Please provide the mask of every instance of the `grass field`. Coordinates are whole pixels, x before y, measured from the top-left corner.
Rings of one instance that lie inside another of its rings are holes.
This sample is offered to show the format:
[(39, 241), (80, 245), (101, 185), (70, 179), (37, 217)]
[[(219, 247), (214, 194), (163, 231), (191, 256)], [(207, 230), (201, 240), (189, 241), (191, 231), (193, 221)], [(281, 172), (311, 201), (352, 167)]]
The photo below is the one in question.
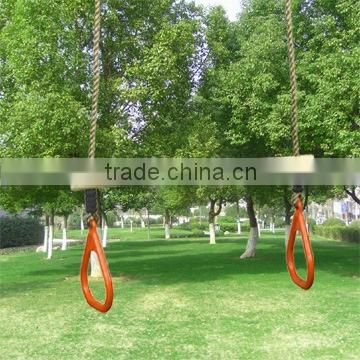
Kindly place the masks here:
[[(206, 239), (160, 240), (160, 231), (151, 234), (152, 240), (147, 242), (147, 232), (138, 230), (131, 234), (125, 230), (120, 236), (121, 240), (110, 242), (106, 252), (114, 279), (115, 301), (112, 310), (105, 315), (92, 311), (83, 300), (78, 278), (82, 246), (72, 247), (65, 252), (56, 251), (52, 261), (44, 260), (44, 254), (20, 253), (0, 256), (0, 339), (1, 359), (145, 359), (346, 359), (360, 359), (359, 341), (360, 325), (359, 246), (316, 238), (313, 243), (316, 262), (316, 281), (311, 291), (303, 291), (292, 284), (286, 271), (284, 256), (283, 234), (274, 235), (264, 234), (259, 245), (256, 258), (244, 261), (239, 259), (246, 237), (220, 238), (216, 246), (209, 246)], [(102, 283), (96, 279), (91, 285), (98, 295), (102, 289)], [(303, 260), (299, 255), (298, 262), (303, 265)]]

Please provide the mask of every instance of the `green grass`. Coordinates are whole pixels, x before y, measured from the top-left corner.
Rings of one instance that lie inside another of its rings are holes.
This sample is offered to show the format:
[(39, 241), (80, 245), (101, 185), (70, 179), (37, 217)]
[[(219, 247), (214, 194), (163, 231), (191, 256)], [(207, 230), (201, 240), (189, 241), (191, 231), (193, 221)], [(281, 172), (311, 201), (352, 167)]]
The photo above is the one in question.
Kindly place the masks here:
[[(247, 238), (221, 238), (216, 246), (209, 246), (206, 239), (156, 240), (157, 233), (151, 233), (153, 241), (146, 241), (146, 231), (138, 231), (134, 233), (124, 232), (120, 241), (109, 242), (107, 253), (114, 280), (115, 302), (110, 312), (104, 315), (89, 308), (83, 299), (78, 280), (78, 273), (82, 249), (74, 246), (65, 252), (55, 251), (53, 260), (46, 261), (43, 254), (23, 253), (0, 256), (0, 346), (2, 359), (142, 359), (317, 359), (358, 359), (360, 355), (359, 342), (359, 294), (359, 246), (316, 238), (313, 243), (316, 262), (316, 279), (312, 290), (304, 291), (292, 284), (286, 271), (284, 256), (283, 235), (264, 234), (259, 245), (256, 258), (245, 261), (238, 259)], [(97, 294), (102, 287), (102, 282), (93, 281), (92, 285)], [(298, 262), (303, 269), (300, 247), (298, 248)]]

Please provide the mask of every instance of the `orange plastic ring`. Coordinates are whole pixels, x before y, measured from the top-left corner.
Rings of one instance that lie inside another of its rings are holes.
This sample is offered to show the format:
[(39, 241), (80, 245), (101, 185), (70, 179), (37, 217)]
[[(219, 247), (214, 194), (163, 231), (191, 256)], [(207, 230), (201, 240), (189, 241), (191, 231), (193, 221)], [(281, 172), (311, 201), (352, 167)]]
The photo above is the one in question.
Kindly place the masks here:
[[(294, 283), (303, 289), (306, 290), (310, 289), (314, 281), (314, 258), (313, 254), (310, 240), (308, 232), (305, 223), (303, 212), (303, 205), (301, 200), (299, 199), (296, 205), (295, 210), (294, 216), (290, 230), (288, 242), (286, 252), (286, 258), (288, 271)], [(294, 256), (294, 248), (296, 237), (298, 231), (300, 231), (301, 235), (304, 252), (305, 257), (307, 265), (307, 276), (306, 280), (299, 277), (297, 273)]]
[[(97, 231), (97, 224), (95, 219), (91, 219), (89, 223), (89, 230), (86, 245), (84, 250), (80, 272), (80, 276), (82, 289), (84, 296), (89, 305), (100, 312), (106, 313), (111, 308), (113, 301), (113, 288), (111, 276), (106, 259), (104, 251), (101, 245), (99, 237)], [(104, 281), (105, 287), (105, 301), (103, 304), (96, 300), (93, 296), (89, 287), (88, 278), (88, 265), (90, 260), (91, 252), (95, 252), (98, 258)]]

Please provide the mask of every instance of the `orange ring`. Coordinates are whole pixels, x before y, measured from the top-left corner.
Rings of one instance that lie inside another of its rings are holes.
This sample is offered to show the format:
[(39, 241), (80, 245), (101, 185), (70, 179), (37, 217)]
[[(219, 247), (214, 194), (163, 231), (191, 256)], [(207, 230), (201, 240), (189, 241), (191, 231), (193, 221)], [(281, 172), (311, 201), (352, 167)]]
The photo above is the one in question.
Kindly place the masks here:
[[(113, 288), (111, 276), (106, 259), (105, 254), (101, 245), (99, 237), (97, 231), (97, 224), (95, 219), (91, 219), (89, 223), (89, 230), (86, 245), (84, 250), (80, 272), (80, 276), (82, 289), (84, 296), (89, 305), (100, 312), (106, 313), (111, 308), (113, 301)], [(90, 260), (91, 252), (95, 252), (97, 255), (104, 280), (106, 296), (105, 297), (105, 301), (103, 304), (96, 300), (93, 296), (89, 287), (88, 278), (88, 265)]]
[[(305, 223), (303, 212), (303, 207), (302, 202), (299, 198), (295, 208), (295, 212), (290, 230), (288, 242), (286, 252), (286, 258), (288, 271), (294, 283), (303, 289), (306, 290), (310, 289), (313, 283), (314, 279), (314, 258), (313, 254), (310, 240), (308, 232)], [(304, 253), (307, 265), (307, 276), (306, 280), (304, 280), (298, 276), (295, 263), (294, 254), (294, 248), (296, 236), (298, 230), (300, 230), (301, 234)]]

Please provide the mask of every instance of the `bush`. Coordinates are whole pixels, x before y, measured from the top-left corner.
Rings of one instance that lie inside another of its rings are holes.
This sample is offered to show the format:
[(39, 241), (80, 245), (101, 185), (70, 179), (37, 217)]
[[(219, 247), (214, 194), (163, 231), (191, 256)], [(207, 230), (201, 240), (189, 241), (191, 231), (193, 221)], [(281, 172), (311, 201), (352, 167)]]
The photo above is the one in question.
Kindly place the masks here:
[(229, 216), (218, 216), (217, 219), (219, 224), (226, 223), (235, 223), (237, 222), (237, 218)]
[(337, 226), (327, 226), (321, 225), (315, 227), (315, 233), (318, 235), (334, 239), (335, 240), (345, 241), (357, 243), (360, 243), (360, 228), (355, 227)]
[[(81, 226), (80, 223), (80, 214), (76, 213), (74, 213), (70, 215), (68, 221), (68, 230), (79, 230)], [(86, 226), (86, 219), (84, 219), (84, 226)]]
[[(207, 221), (203, 221), (201, 225), (200, 225), (198, 220), (192, 220), (188, 223), (182, 224), (177, 227), (179, 229), (201, 232), (205, 231), (209, 231), (209, 225)], [(221, 219), (220, 218), (218, 223), (220, 227), (220, 232), (224, 233), (227, 232), (233, 233), (237, 233), (237, 224), (236, 220), (232, 220), (232, 222), (227, 222), (221, 221)], [(245, 222), (241, 224), (241, 229), (243, 233), (248, 232), (249, 232), (250, 228), (249, 223), (248, 221)]]
[(195, 230), (199, 232), (204, 231), (208, 231), (209, 227), (208, 222), (206, 221), (202, 221), (201, 225), (198, 220), (194, 219), (191, 219), (189, 223), (181, 224), (177, 227), (177, 228), (185, 230)]
[[(154, 218), (150, 217), (149, 220), (150, 220), (150, 225), (162, 225), (163, 223), (163, 219), (162, 217)], [(146, 223), (147, 221), (148, 219), (146, 219)]]
[(191, 231), (187, 234), (171, 234), (171, 238), (175, 239), (190, 238), (200, 238), (209, 236), (205, 234), (204, 235), (204, 231), (194, 230), (195, 231)]
[(360, 220), (356, 220), (352, 221), (352, 222), (350, 226), (353, 228), (360, 228)]
[(322, 225), (325, 226), (346, 226), (345, 222), (340, 219), (336, 218), (331, 218), (327, 219)]
[(313, 232), (316, 226), (316, 221), (314, 219), (310, 218), (308, 218), (307, 221), (309, 227), (309, 231), (312, 232)]
[(115, 213), (113, 212), (115, 211), (110, 211), (106, 213), (107, 221), (108, 228), (109, 227), (114, 227), (114, 223), (117, 221), (117, 217)]
[[(220, 227), (221, 231), (225, 232), (236, 233), (237, 233), (238, 229), (237, 223), (220, 223)], [(248, 222), (241, 224), (241, 229), (242, 233), (248, 232), (250, 231), (250, 227)]]
[(228, 232), (232, 233), (237, 232), (237, 223), (233, 222), (231, 223), (220, 222), (219, 224), (220, 226), (220, 230), (224, 232)]
[(38, 220), (31, 218), (8, 217), (4, 218), (0, 218), (0, 248), (18, 247), (22, 246), (35, 245), (41, 244), (44, 236), (44, 231), (43, 227)]
[(275, 227), (278, 228), (283, 228), (285, 225), (285, 221), (283, 217), (281, 217), (277, 216), (275, 219)]

